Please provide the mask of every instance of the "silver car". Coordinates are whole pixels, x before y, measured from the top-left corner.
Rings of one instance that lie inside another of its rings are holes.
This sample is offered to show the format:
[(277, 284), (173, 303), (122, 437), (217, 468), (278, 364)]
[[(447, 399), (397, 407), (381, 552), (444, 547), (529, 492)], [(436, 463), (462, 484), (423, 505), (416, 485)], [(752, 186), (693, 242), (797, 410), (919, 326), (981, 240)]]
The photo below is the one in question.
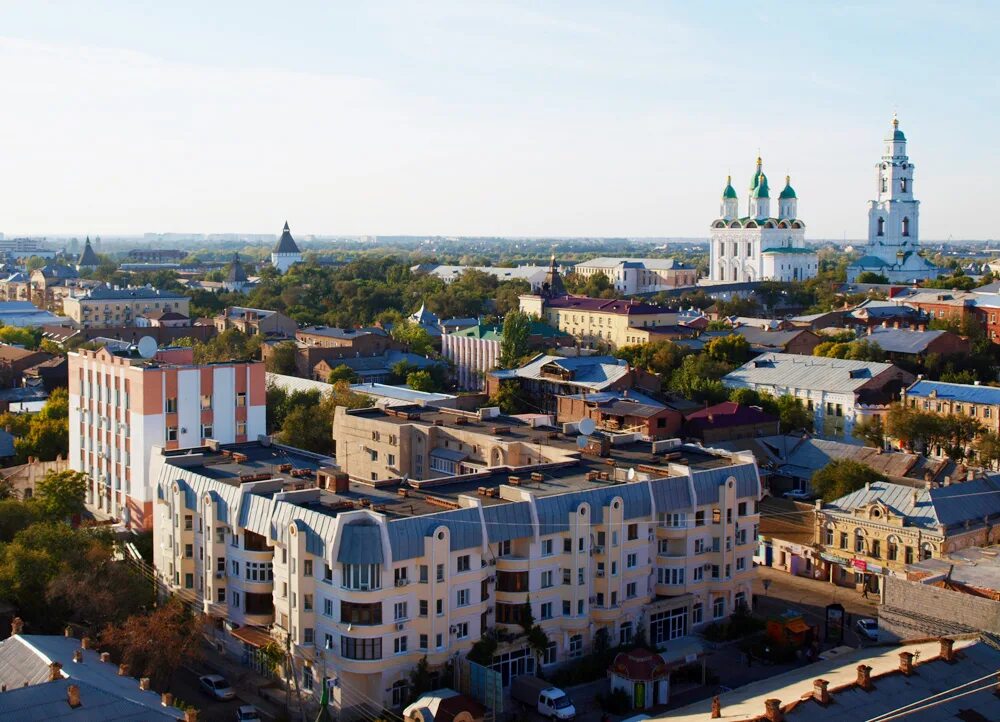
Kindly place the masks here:
[(220, 675), (214, 674), (199, 676), (199, 682), (203, 691), (218, 700), (227, 701), (235, 698), (235, 692), (225, 678)]
[(238, 709), (236, 715), (236, 722), (261, 722), (262, 719), (259, 711), (254, 705), (241, 705)]
[(862, 618), (857, 621), (856, 626), (857, 632), (859, 636), (872, 641), (878, 641), (879, 637), (878, 623), (876, 619), (868, 618)]

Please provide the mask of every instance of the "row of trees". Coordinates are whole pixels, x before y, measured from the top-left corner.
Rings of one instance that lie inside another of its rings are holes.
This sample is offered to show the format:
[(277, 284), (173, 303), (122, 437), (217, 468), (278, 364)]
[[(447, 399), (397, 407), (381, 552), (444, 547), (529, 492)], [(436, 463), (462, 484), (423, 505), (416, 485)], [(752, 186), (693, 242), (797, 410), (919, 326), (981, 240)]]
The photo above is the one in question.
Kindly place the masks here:
[(23, 464), (31, 457), (41, 460), (53, 460), (58, 456), (66, 457), (68, 453), (68, 390), (60, 388), (52, 391), (42, 410), (34, 414), (21, 414), (6, 412), (0, 415), (0, 428), (5, 429), (14, 436), (15, 456), (14, 463)]
[(348, 409), (369, 407), (373, 404), (368, 396), (352, 392), (347, 381), (337, 381), (330, 392), (324, 395), (317, 390), (289, 392), (280, 387), (269, 386), (267, 390), (268, 432), (274, 434), (279, 442), (317, 453), (328, 454), (333, 452), (332, 424), (335, 407), (340, 406)]
[(984, 464), (993, 465), (1000, 461), (1000, 440), (994, 432), (988, 432), (980, 421), (974, 417), (959, 415), (945, 415), (901, 405), (894, 405), (885, 416), (885, 423), (879, 416), (856, 424), (852, 433), (870, 446), (884, 447), (887, 439), (895, 439), (907, 449), (917, 453), (927, 453), (933, 450), (940, 450), (952, 458), (963, 459), (972, 451)]

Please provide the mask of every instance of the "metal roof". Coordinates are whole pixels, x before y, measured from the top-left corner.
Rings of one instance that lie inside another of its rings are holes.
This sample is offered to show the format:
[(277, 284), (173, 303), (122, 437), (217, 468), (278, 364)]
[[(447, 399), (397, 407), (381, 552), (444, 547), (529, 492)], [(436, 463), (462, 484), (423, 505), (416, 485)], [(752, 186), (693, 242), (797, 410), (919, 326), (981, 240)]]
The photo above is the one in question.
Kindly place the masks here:
[(384, 560), (382, 545), (381, 528), (373, 521), (365, 520), (348, 522), (343, 528), (337, 553), (337, 561), (342, 563), (355, 564), (382, 564)]
[(723, 378), (723, 383), (729, 386), (767, 386), (781, 388), (825, 391), (831, 393), (852, 393), (879, 375), (894, 368), (892, 364), (850, 360), (794, 354), (765, 353), (735, 370)]
[(869, 335), (860, 337), (860, 340), (868, 340), (878, 345), (882, 350), (892, 353), (916, 354), (925, 352), (929, 344), (941, 337), (950, 334), (946, 330), (926, 330), (922, 331), (910, 329), (902, 329), (874, 327)]
[(743, 463), (730, 466), (701, 470), (692, 470), (692, 482), (696, 497), (696, 504), (701, 505), (718, 502), (719, 497), (719, 488), (732, 477), (736, 483), (736, 497), (760, 497), (760, 488), (756, 465), (752, 463)]
[[(630, 369), (626, 361), (609, 356), (574, 357), (570, 358), (540, 354), (520, 368), (506, 371), (493, 372), (498, 378), (508, 378), (515, 377), (527, 379), (552, 381), (556, 383), (574, 386), (580, 386), (599, 390), (606, 388), (626, 375)], [(563, 370), (573, 373), (573, 379), (550, 379), (542, 375), (542, 367), (552, 363)]]
[(691, 483), (689, 477), (682, 476), (657, 479), (650, 482), (657, 513), (667, 513), (693, 510), (694, 505), (693, 500)]
[(930, 489), (921, 489), (885, 482), (876, 482), (823, 506), (825, 510), (849, 513), (855, 509), (877, 501), (889, 508), (892, 512), (905, 518), (910, 525), (932, 528), (942, 525), (948, 527), (964, 524), (966, 520), (978, 524), (983, 522), (984, 518), (1000, 515), (1000, 481), (992, 478), (982, 478)]
[(526, 501), (503, 504), (484, 506), (482, 510), (488, 541), (492, 543), (518, 538), (532, 537), (534, 533), (534, 526), (531, 513), (531, 503)]
[(394, 562), (415, 558), (424, 555), (424, 539), (432, 534), (440, 526), (448, 527), (450, 535), (450, 550), (454, 551), (482, 546), (483, 533), (479, 508), (467, 508), (389, 521), (388, 532)]
[(920, 380), (908, 388), (906, 392), (907, 397), (922, 398), (930, 398), (932, 393), (936, 392), (936, 398), (946, 401), (989, 405), (1000, 404), (1000, 388), (996, 387)]

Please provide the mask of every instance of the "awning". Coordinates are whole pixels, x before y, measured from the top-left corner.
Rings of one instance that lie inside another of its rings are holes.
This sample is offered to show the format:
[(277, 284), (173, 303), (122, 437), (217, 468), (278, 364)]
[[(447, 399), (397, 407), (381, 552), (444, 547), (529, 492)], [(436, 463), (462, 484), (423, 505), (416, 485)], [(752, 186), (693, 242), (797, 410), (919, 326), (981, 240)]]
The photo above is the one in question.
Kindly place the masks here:
[(252, 626), (243, 626), (235, 629), (231, 632), (232, 636), (252, 646), (260, 648), (265, 646), (270, 642), (274, 640), (267, 631), (261, 628)]
[(704, 644), (698, 637), (684, 636), (667, 642), (664, 649), (658, 651), (667, 666), (675, 668), (687, 664), (693, 663), (705, 654)]
[(811, 627), (801, 619), (794, 619), (785, 624), (788, 630), (793, 633), (798, 634), (804, 633), (810, 631)]
[(443, 448), (435, 448), (430, 453), (430, 457), (435, 458), (439, 458), (450, 461), (457, 462), (463, 462), (469, 455), (455, 450)]

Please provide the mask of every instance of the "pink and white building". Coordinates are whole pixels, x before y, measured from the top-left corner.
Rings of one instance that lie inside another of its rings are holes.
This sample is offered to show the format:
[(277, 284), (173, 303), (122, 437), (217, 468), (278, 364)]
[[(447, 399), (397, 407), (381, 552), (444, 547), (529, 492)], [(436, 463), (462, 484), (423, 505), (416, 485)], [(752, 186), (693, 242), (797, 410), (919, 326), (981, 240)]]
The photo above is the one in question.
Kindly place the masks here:
[(97, 511), (122, 519), (130, 528), (152, 528), (153, 486), (149, 477), (149, 462), (153, 448), (180, 449), (203, 446), (208, 439), (228, 444), (256, 439), (266, 431), (266, 396), (264, 364), (257, 362), (234, 362), (199, 365), (194, 363), (193, 348), (161, 348), (151, 359), (106, 347), (96, 351), (81, 350), (69, 354), (69, 458), (72, 468), (89, 474), (91, 483), (86, 503)]

